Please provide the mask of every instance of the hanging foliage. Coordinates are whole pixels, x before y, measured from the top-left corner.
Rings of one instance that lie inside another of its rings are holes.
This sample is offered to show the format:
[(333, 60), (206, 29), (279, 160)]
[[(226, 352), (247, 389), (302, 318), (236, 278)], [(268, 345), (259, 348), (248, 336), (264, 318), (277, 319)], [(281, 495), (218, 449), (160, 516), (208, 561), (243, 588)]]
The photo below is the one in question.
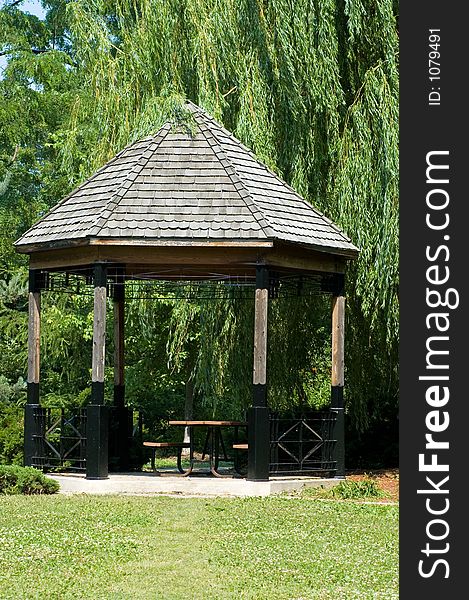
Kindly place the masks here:
[[(364, 428), (383, 402), (396, 405), (397, 378), (398, 262), (398, 116), (397, 25), (393, 0), (324, 0), (320, 2), (279, 0), (75, 0), (67, 5), (74, 58), (82, 85), (73, 102), (70, 119), (59, 140), (64, 172), (68, 174), (70, 187), (88, 175), (129, 142), (157, 130), (185, 97), (193, 100), (220, 121), (301, 194), (336, 222), (362, 250), (358, 261), (348, 272), (349, 318), (347, 344), (349, 410), (358, 425)], [(208, 385), (229, 390), (228, 374), (237, 350), (234, 341), (246, 337), (240, 333), (249, 319), (240, 317), (243, 311), (221, 303), (198, 315), (204, 335), (197, 367), (197, 384), (208, 392)], [(311, 342), (321, 328), (298, 314), (295, 322), (302, 324), (309, 346), (297, 354), (299, 377), (326, 355), (327, 343)], [(290, 353), (294, 351), (299, 326), (285, 326), (279, 310), (272, 335)], [(274, 398), (286, 393), (274, 378), (271, 385)], [(291, 395), (299, 382), (288, 378)], [(175, 327), (175, 339), (183, 340)]]

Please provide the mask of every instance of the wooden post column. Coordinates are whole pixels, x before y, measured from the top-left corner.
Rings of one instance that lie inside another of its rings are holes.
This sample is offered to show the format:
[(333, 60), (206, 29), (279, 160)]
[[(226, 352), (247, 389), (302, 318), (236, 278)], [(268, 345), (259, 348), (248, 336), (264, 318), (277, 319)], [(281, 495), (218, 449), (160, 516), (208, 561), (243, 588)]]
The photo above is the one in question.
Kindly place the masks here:
[(103, 479), (108, 477), (108, 436), (109, 420), (108, 409), (104, 404), (105, 343), (106, 323), (106, 299), (107, 295), (106, 288), (107, 280), (106, 265), (96, 262), (93, 269), (94, 293), (94, 316), (93, 339), (92, 368), (92, 388), (91, 403), (87, 408), (87, 433), (86, 456), (86, 476), (90, 479)]
[(253, 372), (253, 403), (248, 412), (248, 470), (247, 479), (253, 481), (265, 481), (269, 480), (270, 456), (270, 434), (269, 411), (267, 404), (267, 344), (268, 310), (269, 276), (267, 266), (259, 265), (256, 270), (255, 312), (254, 325), (254, 349)]
[(113, 446), (117, 461), (117, 469), (121, 472), (129, 469), (129, 444), (132, 431), (132, 413), (125, 405), (125, 353), (124, 330), (125, 304), (125, 287), (123, 279), (118, 280), (113, 289), (114, 339), (114, 416), (113, 431), (114, 441)]
[(345, 464), (344, 399), (343, 393), (344, 389), (344, 349), (345, 315), (344, 274), (338, 274), (336, 277), (336, 282), (334, 294), (332, 300), (332, 361), (331, 384), (331, 408), (336, 414), (336, 418), (333, 436), (335, 440), (333, 455), (333, 459), (336, 465), (336, 473), (335, 477), (341, 479), (345, 478)]
[(123, 282), (119, 282), (114, 287), (113, 303), (114, 313), (114, 406), (124, 406), (125, 402), (125, 388), (124, 359), (124, 318), (125, 296), (125, 288)]
[(44, 279), (43, 274), (39, 271), (34, 269), (30, 269), (29, 274), (29, 291), (28, 338), (28, 364), (27, 387), (27, 402), (25, 406), (24, 419), (24, 462), (25, 466), (31, 466), (33, 463), (33, 458), (36, 453), (36, 447), (35, 436), (39, 433), (37, 416), (40, 405), (40, 396), (39, 392), (40, 378), (40, 317), (41, 289), (44, 283)]

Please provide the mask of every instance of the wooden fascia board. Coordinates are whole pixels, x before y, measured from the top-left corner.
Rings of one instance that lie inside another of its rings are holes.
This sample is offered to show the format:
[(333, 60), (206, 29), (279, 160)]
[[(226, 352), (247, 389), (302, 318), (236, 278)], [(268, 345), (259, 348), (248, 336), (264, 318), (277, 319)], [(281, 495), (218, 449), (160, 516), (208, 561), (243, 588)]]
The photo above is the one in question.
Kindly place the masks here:
[(252, 265), (265, 260), (265, 254), (271, 248), (259, 247), (228, 247), (213, 246), (209, 247), (191, 246), (168, 246), (164, 247), (118, 246), (95, 245), (70, 249), (60, 249), (31, 253), (30, 258), (30, 267), (38, 269), (49, 269), (88, 265), (96, 261), (114, 263), (125, 265), (171, 266), (194, 267), (199, 265), (216, 267), (219, 269), (225, 265), (227, 267), (239, 265)]
[(207, 248), (270, 248), (274, 246), (273, 241), (267, 240), (212, 240), (208, 241), (204, 240), (148, 240), (125, 238), (117, 239), (90, 239), (89, 244), (93, 246), (112, 246), (117, 244), (127, 246), (137, 247), (174, 248), (188, 247)]
[(251, 242), (235, 244), (226, 243), (163, 245), (123, 245), (93, 244), (64, 248), (54, 248), (39, 250), (30, 253), (30, 267), (38, 269), (53, 269), (89, 265), (97, 261), (115, 263), (123, 265), (145, 265), (157, 267), (166, 266), (196, 267), (201, 266), (207, 267), (214, 266), (220, 271), (224, 265), (228, 269), (238, 266), (253, 266), (257, 264), (264, 264), (276, 268), (307, 272), (317, 272), (342, 273), (345, 269), (347, 258), (341, 255), (307, 249), (292, 245), (267, 243), (263, 242), (255, 245)]
[(346, 259), (342, 256), (329, 253), (303, 249), (292, 246), (276, 245), (273, 250), (266, 254), (266, 258), (265, 262), (267, 265), (279, 268), (291, 269), (306, 272), (315, 272), (344, 273), (346, 265)]
[(24, 254), (32, 254), (38, 252), (49, 252), (71, 248), (85, 247), (90, 246), (118, 246), (147, 247), (205, 247), (209, 248), (216, 247), (268, 248), (273, 247), (274, 243), (272, 240), (201, 240), (194, 239), (190, 240), (152, 240), (125, 238), (114, 239), (110, 238), (104, 239), (93, 238), (95, 239), (84, 238), (77, 240), (65, 240), (58, 242), (29, 244), (16, 246), (16, 252)]
[(51, 252), (65, 249), (69, 249), (88, 246), (88, 239), (79, 239), (77, 240), (64, 240), (59, 242), (26, 244), (15, 245), (16, 252), (23, 254), (32, 254), (38, 252)]

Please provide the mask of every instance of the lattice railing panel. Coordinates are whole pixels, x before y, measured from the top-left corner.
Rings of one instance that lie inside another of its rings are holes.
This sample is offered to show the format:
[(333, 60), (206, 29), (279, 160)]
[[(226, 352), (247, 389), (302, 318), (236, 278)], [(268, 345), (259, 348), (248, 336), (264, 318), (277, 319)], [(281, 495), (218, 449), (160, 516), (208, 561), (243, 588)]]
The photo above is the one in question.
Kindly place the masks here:
[(333, 435), (334, 425), (336, 418), (336, 413), (332, 410), (313, 413), (296, 418), (283, 418), (275, 414), (271, 415), (270, 423), (271, 429), (271, 451), (270, 474), (297, 474), (316, 473), (321, 476), (326, 473), (333, 474), (336, 468), (336, 463), (333, 457), (335, 442)]

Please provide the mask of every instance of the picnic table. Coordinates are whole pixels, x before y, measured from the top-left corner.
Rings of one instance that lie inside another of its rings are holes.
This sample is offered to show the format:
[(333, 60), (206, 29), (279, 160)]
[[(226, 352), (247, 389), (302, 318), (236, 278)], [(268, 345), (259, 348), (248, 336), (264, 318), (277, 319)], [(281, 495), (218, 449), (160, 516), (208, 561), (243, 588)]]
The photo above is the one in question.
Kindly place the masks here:
[(234, 428), (234, 435), (235, 443), (238, 439), (238, 433), (239, 427), (246, 427), (247, 422), (229, 420), (225, 421), (221, 420), (170, 420), (169, 425), (188, 427), (189, 431), (190, 463), (189, 469), (183, 474), (187, 476), (193, 472), (194, 465), (197, 461), (194, 458), (194, 428), (199, 427), (206, 427), (206, 433), (202, 455), (202, 461), (207, 454), (209, 458), (210, 471), (214, 476), (219, 477), (223, 476), (218, 470), (220, 459), (220, 450), (222, 450), (222, 457), (227, 462), (228, 458), (222, 434), (222, 428)]

